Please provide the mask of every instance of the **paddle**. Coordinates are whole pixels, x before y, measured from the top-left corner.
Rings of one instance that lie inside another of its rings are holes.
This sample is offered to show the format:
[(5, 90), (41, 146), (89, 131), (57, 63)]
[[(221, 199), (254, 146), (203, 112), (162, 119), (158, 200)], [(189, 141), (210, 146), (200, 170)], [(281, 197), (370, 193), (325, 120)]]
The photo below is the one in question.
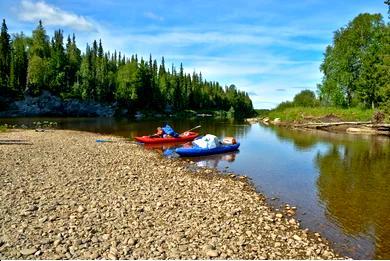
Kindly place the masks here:
[(199, 125), (195, 127), (181, 133), (180, 135), (184, 134), (185, 132), (189, 132), (193, 130), (197, 129), (201, 127), (201, 125)]
[(99, 143), (106, 142), (114, 142), (111, 140), (107, 140), (98, 139), (95, 141)]

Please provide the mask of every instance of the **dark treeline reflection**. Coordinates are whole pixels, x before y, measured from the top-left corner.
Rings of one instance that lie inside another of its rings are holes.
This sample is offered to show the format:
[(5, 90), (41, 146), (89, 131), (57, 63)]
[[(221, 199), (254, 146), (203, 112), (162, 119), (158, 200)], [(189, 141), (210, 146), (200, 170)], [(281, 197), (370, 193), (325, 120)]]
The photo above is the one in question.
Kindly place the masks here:
[(246, 124), (241, 121), (230, 119), (217, 119), (209, 117), (177, 118), (160, 119), (140, 120), (137, 121), (125, 118), (59, 118), (54, 117), (50, 118), (3, 118), (0, 123), (2, 124), (19, 125), (17, 126), (25, 125), (28, 127), (35, 127), (34, 122), (40, 122), (49, 121), (58, 123), (58, 128), (88, 131), (106, 134), (112, 134), (132, 139), (136, 136), (148, 135), (156, 132), (156, 128), (166, 123), (170, 124), (178, 133), (181, 133), (197, 126), (201, 124), (201, 127), (194, 130), (202, 135), (209, 133), (222, 138), (226, 136), (232, 136), (238, 139), (245, 138), (251, 128), (251, 124)]
[(293, 143), (295, 148), (300, 151), (310, 149), (316, 144), (321, 141), (321, 136), (322, 138), (328, 133), (325, 133), (321, 132), (322, 136), (316, 134), (312, 132), (299, 130), (293, 130), (286, 128), (271, 127), (274, 131), (277, 137), (281, 140), (288, 141)]
[(319, 199), (326, 208), (327, 217), (337, 223), (344, 233), (353, 237), (369, 236), (375, 244), (375, 253), (373, 259), (390, 259), (390, 224), (389, 220), (390, 212), (390, 141), (389, 137), (373, 136), (347, 135), (318, 131), (293, 130), (284, 128), (275, 128), (274, 130), (279, 139), (293, 143), (295, 148), (299, 151), (312, 149), (319, 144), (324, 144), (327, 149), (318, 151), (314, 160), (315, 165), (319, 172), (318, 178), (316, 183)]

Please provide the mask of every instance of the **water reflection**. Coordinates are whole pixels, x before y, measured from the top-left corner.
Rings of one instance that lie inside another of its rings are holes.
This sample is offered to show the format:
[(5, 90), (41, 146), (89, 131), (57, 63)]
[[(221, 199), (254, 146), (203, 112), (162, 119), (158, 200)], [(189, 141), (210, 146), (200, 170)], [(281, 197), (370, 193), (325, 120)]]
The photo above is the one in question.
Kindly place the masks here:
[(327, 214), (338, 223), (344, 232), (353, 236), (368, 235), (375, 241), (375, 259), (390, 259), (390, 225), (389, 221), (390, 209), (390, 201), (389, 197), (390, 185), (390, 148), (389, 143), (376, 141), (368, 142), (358, 140), (353, 142), (346, 142), (341, 145), (334, 144), (324, 155), (318, 154), (316, 158), (316, 163), (320, 171), (320, 175), (317, 182), (319, 197), (325, 203)]
[[(231, 162), (235, 161), (237, 155), (238, 155), (239, 151), (230, 152), (221, 154), (210, 155), (199, 157), (182, 157), (182, 159), (195, 162), (198, 167), (217, 168), (223, 161), (227, 162)], [(152, 144), (141, 144), (145, 149), (157, 151), (167, 157), (180, 157), (175, 152), (175, 148), (183, 147), (192, 146), (192, 142), (187, 142), (185, 143), (174, 143)]]
[(184, 158), (192, 161), (195, 162), (198, 167), (200, 167), (217, 168), (221, 163), (222, 162), (231, 162), (235, 161), (237, 156), (239, 153), (239, 151), (233, 151), (235, 152), (231, 152), (220, 154), (218, 154), (201, 157), (196, 157)]
[[(316, 134), (314, 136), (312, 131), (298, 130), (291, 131), (293, 130), (287, 128), (269, 127), (272, 128), (275, 132), (275, 133), (280, 140), (284, 140), (286, 141), (293, 142), (294, 145), (297, 150), (302, 151), (310, 149), (320, 141), (321, 135)], [(323, 136), (326, 133), (320, 132)]]
[(157, 127), (161, 126), (166, 122), (172, 126), (176, 132), (181, 133), (186, 131), (198, 125), (202, 127), (196, 130), (202, 135), (209, 133), (220, 137), (233, 136), (239, 139), (245, 138), (248, 133), (251, 129), (251, 125), (240, 121), (236, 121), (232, 119), (218, 119), (199, 117), (200, 118), (177, 119), (173, 118), (148, 120), (134, 120), (123, 118), (71, 118), (49, 117), (22, 118), (0, 118), (0, 124), (8, 124), (21, 126), (22, 124), (33, 129), (34, 125), (33, 122), (41, 121), (39, 122), (48, 121), (57, 122), (60, 129), (68, 129), (88, 131), (105, 134), (112, 134), (132, 139), (137, 136), (149, 135), (155, 133)]
[[(329, 222), (337, 225), (345, 235), (349, 235), (351, 240), (356, 240), (354, 249), (362, 253), (347, 252), (357, 258), (390, 259), (390, 223), (388, 222), (390, 213), (390, 141), (389, 137), (373, 136), (365, 136), (345, 135), (319, 131), (309, 131), (282, 129), (274, 129), (279, 139), (293, 143), (296, 150), (301, 151), (310, 150), (319, 144), (326, 144), (327, 150), (317, 151), (314, 159), (314, 163), (319, 172), (316, 182), (318, 197), (321, 205), (325, 206), (325, 215)], [(372, 253), (369, 252), (372, 244)], [(331, 229), (334, 233), (338, 231)]]

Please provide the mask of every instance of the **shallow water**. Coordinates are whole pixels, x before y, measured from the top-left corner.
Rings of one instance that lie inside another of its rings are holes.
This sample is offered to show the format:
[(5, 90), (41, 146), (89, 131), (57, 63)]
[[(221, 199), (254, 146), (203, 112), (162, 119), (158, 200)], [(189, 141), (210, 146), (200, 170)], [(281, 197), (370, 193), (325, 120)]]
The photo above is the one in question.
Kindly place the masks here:
[[(233, 136), (242, 144), (238, 152), (191, 159), (201, 166), (212, 167), (250, 177), (257, 189), (269, 199), (269, 203), (277, 209), (286, 203), (298, 208), (297, 217), (301, 222), (301, 226), (320, 233), (332, 242), (334, 248), (340, 253), (356, 259), (390, 259), (390, 222), (388, 222), (390, 213), (390, 138), (382, 136), (366, 136), (315, 131), (306, 131), (264, 126), (257, 124), (252, 125), (239, 122), (206, 118), (193, 119), (167, 120), (179, 133), (201, 124), (201, 134), (211, 133), (220, 137)], [(132, 121), (125, 119), (84, 118), (20, 118), (16, 119), (0, 119), (0, 123), (24, 124), (31, 127), (33, 122), (47, 120), (59, 122), (59, 128), (85, 130), (101, 133), (109, 133), (129, 138), (153, 133), (157, 126), (162, 126), (163, 120)], [(165, 145), (147, 148), (163, 151), (170, 146)]]

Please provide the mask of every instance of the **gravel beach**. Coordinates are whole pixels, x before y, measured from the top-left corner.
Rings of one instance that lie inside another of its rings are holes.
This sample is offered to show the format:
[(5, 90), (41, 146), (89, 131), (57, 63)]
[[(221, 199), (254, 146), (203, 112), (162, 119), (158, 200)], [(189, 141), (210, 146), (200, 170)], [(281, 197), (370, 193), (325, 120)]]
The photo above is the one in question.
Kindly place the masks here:
[[(143, 148), (122, 138), (78, 131), (50, 130), (39, 132), (32, 130), (14, 130), (0, 133), (0, 141), (23, 140), (26, 144), (0, 144), (0, 259), (330, 259), (339, 258), (320, 235), (303, 230), (291, 214), (295, 208), (288, 208), (276, 213), (266, 203), (264, 198), (244, 178), (220, 174), (217, 170), (206, 169), (194, 170), (190, 163), (179, 160), (166, 159), (157, 153)], [(96, 139), (109, 139), (114, 142), (97, 143)]]

